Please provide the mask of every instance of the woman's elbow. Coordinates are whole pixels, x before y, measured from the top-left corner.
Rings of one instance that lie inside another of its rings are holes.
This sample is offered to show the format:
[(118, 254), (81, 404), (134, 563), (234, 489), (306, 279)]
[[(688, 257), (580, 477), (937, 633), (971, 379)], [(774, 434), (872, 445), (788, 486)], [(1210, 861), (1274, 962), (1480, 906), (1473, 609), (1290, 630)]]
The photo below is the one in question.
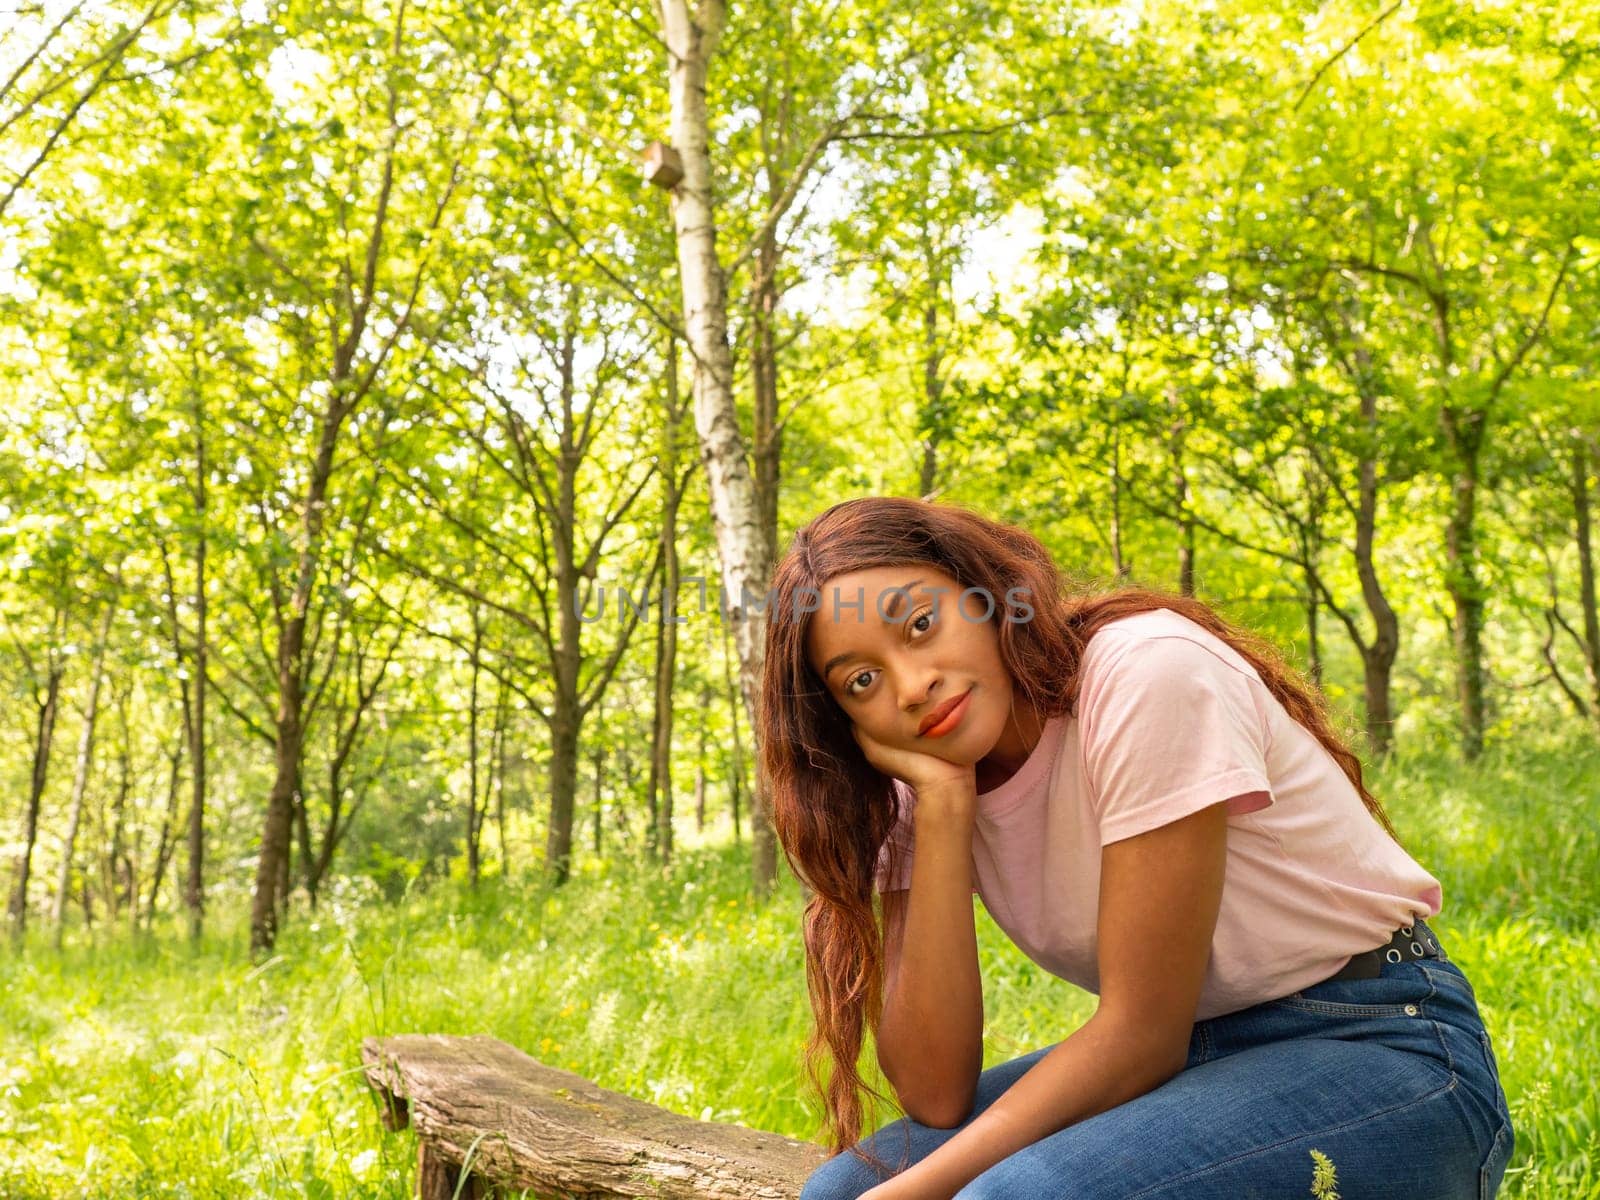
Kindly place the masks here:
[(965, 1123), (971, 1115), (976, 1095), (975, 1088), (968, 1091), (964, 1098), (948, 1090), (937, 1095), (925, 1097), (907, 1097), (897, 1093), (902, 1110), (909, 1119), (928, 1128), (941, 1129), (953, 1129)]

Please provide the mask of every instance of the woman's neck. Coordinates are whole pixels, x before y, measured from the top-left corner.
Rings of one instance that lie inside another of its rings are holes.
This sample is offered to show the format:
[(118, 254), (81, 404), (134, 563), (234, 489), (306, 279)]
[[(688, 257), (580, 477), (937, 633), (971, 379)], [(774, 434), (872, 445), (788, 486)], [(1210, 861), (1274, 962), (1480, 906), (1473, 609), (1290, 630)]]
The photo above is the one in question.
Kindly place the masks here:
[(979, 792), (990, 792), (1001, 786), (1022, 767), (1039, 741), (1045, 721), (1032, 704), (1023, 699), (1015, 699), (1001, 736), (989, 753), (975, 764), (976, 785)]

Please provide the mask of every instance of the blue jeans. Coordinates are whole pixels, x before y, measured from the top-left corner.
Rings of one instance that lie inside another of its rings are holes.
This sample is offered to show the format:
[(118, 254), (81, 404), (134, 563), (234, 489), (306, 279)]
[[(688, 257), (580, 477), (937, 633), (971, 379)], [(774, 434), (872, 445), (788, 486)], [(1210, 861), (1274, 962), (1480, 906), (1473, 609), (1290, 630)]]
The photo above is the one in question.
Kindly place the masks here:
[[(1319, 983), (1286, 997), (1195, 1023), (1185, 1069), (1150, 1092), (1043, 1138), (990, 1167), (957, 1194), (957, 1200), (1288, 1200), (1311, 1195), (1315, 1149), (1331, 1159), (1341, 1200), (1492, 1200), (1515, 1143), (1505, 1096), (1470, 982), (1451, 961), (1423, 959), (1384, 965), (1378, 978)], [(862, 1143), (898, 1171), (932, 1153), (960, 1130), (930, 1128), (907, 1118), (888, 1124)], [(881, 1180), (877, 1172), (848, 1151), (828, 1160), (807, 1180), (801, 1200), (852, 1200)], [(1046, 1047), (982, 1072), (970, 1122), (1052, 1048)]]

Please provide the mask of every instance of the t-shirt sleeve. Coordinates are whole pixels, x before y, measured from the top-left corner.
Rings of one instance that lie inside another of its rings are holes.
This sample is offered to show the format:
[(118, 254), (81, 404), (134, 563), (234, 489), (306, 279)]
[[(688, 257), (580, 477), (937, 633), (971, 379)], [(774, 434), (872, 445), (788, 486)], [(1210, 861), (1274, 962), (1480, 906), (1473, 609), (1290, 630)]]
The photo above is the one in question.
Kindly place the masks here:
[(1182, 636), (1119, 637), (1101, 645), (1098, 635), (1087, 649), (1079, 710), (1082, 751), (1102, 846), (1152, 830), (1225, 800), (1229, 815), (1255, 811), (1274, 802), (1266, 765), (1266, 713), (1258, 697), (1266, 691), (1258, 679), (1222, 656), (1232, 650), (1218, 639), (1218, 653), (1199, 641)]
[[(897, 778), (892, 782), (899, 816), (880, 850), (876, 868), (875, 888), (879, 893), (908, 889), (910, 885), (912, 846), (912, 791)], [(896, 856), (891, 870), (891, 852)]]

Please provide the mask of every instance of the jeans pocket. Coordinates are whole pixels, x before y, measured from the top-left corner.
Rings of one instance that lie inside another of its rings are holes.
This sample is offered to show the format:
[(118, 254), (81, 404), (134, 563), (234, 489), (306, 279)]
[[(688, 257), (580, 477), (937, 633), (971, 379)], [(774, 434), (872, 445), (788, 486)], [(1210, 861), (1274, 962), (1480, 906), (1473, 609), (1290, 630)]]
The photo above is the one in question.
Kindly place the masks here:
[(1435, 994), (1431, 979), (1419, 973), (1357, 980), (1325, 980), (1270, 1002), (1303, 1012), (1341, 1018), (1393, 1019), (1418, 1016), (1421, 1002)]
[(1515, 1144), (1514, 1130), (1511, 1125), (1508, 1104), (1500, 1079), (1490, 1037), (1486, 1029), (1480, 1027), (1478, 1037), (1485, 1068), (1494, 1087), (1494, 1094), (1500, 1123), (1488, 1155), (1480, 1170), (1480, 1200), (1492, 1200), (1500, 1184)]
[(1476, 1008), (1477, 998), (1469, 979), (1452, 963), (1442, 961), (1423, 960), (1416, 965), (1426, 975), (1437, 990), (1453, 991), (1472, 1003)]
[(1417, 1015), (1419, 1011), (1415, 1003), (1366, 1003), (1328, 1000), (1295, 993), (1272, 1002), (1305, 1012), (1345, 1018), (1388, 1018)]
[(1500, 1186), (1514, 1143), (1512, 1131), (1509, 1124), (1502, 1124), (1498, 1130), (1487, 1157), (1480, 1168), (1479, 1185), (1479, 1200), (1493, 1200)]

